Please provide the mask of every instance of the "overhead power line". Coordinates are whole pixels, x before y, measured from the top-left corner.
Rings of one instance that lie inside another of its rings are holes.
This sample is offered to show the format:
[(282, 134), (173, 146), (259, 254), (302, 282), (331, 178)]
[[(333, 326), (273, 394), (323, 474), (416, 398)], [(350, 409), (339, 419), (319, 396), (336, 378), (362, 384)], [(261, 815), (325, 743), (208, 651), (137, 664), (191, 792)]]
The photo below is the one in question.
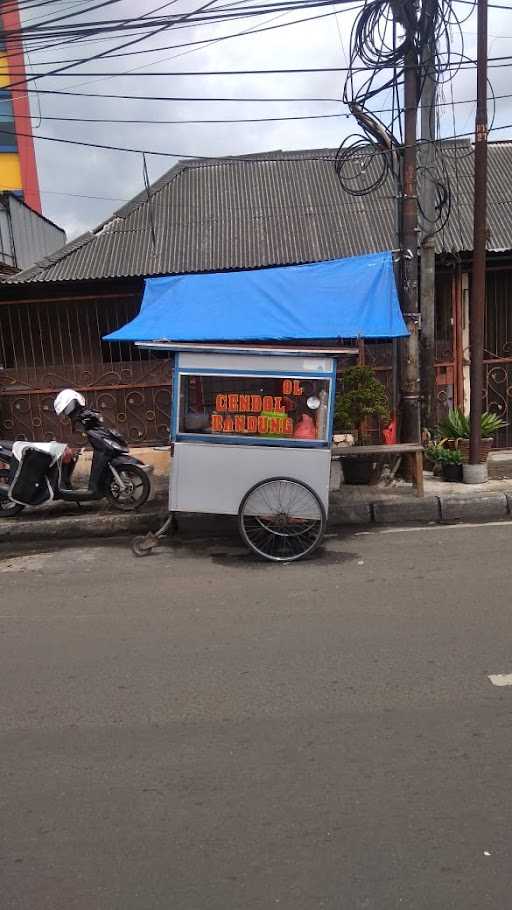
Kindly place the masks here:
[[(23, 93), (39, 95), (47, 95), (71, 97), (81, 97), (111, 100), (155, 101), (184, 102), (222, 102), (245, 103), (253, 102), (270, 103), (278, 102), (313, 103), (344, 103), (341, 98), (297, 97), (293, 98), (249, 97), (222, 97), (188, 96), (137, 95), (125, 94), (81, 92), (55, 89), (34, 89), (26, 88)], [(499, 57), (489, 59), (493, 61), (509, 61), (498, 63), (490, 63), (489, 69), (508, 68), (512, 66), (512, 55)], [(347, 67), (329, 68), (329, 71), (347, 72)], [(4, 92), (10, 90), (12, 86), (4, 86), (0, 92)], [(254, 71), (245, 71), (247, 75), (252, 75)], [(319, 68), (315, 71), (324, 72), (324, 68)], [(268, 73), (280, 71), (267, 70)]]
[[(221, 163), (270, 161), (282, 161), (284, 157), (275, 157), (267, 156), (262, 153), (256, 153), (252, 156), (245, 156), (220, 157), (209, 155), (197, 155), (172, 151), (166, 151), (120, 146), (103, 143), (97, 143), (60, 137), (49, 136), (10, 130), (2, 128), (0, 132), (5, 134), (16, 135), (20, 137), (70, 145), (134, 154), (159, 157), (176, 158), (181, 160), (202, 161), (217, 161)], [(286, 160), (327, 160), (333, 162), (335, 157), (326, 155), (310, 156), (297, 156), (297, 159), (286, 155)], [(367, 157), (388, 156), (390, 152), (371, 148)], [(473, 131), (461, 133), (449, 137), (449, 142), (473, 136)], [(512, 129), (512, 124), (491, 127), (488, 132), (494, 132)], [(404, 149), (410, 147), (403, 144), (396, 144), (395, 150)], [(443, 140), (437, 140), (435, 144), (440, 144)]]
[[(110, 50), (120, 50), (133, 45), (154, 36), (167, 29), (170, 26), (166, 23), (155, 28), (146, 36), (138, 36), (122, 43)], [(194, 10), (183, 14), (177, 21), (184, 21), (188, 19), (195, 13), (201, 12), (213, 6), (216, 0), (206, 0), (208, 1)], [(57, 75), (67, 71), (75, 65), (68, 64), (51, 71), (46, 76)], [(92, 62), (100, 59), (106, 55), (107, 51), (99, 51), (88, 58), (84, 58), (84, 62)], [(36, 77), (30, 77), (20, 83), (14, 83), (9, 86), (11, 89), (20, 84), (23, 85), (32, 82)]]
[[(43, 121), (79, 123), (121, 124), (132, 125), (153, 125), (157, 126), (174, 125), (203, 125), (223, 124), (277, 122), (328, 119), (350, 118), (352, 114), (345, 112), (337, 113), (274, 116), (273, 117), (225, 118), (169, 119), (157, 119), (121, 118), (81, 117), (50, 115), (41, 115), (39, 119)], [(457, 100), (456, 101), (438, 102), (436, 107), (449, 107), (477, 103), (475, 98)], [(489, 96), (488, 100), (493, 102), (512, 98), (512, 93)], [(374, 114), (391, 113), (394, 109), (390, 107), (372, 110)], [(17, 118), (29, 120), (33, 118), (29, 115), (19, 117)], [(0, 96), (0, 112), (2, 102)], [(0, 124), (0, 133), (2, 132)]]
[[(243, 75), (251, 76), (262, 75), (306, 74), (311, 73), (363, 73), (368, 72), (368, 67), (360, 67), (304, 67), (232, 70), (190, 71), (162, 71), (139, 73), (141, 72), (103, 72), (65, 73), (66, 76), (81, 77), (85, 76), (110, 78), (134, 76), (159, 77), (226, 76)], [(24, 91), (39, 94), (64, 95), (73, 95), (79, 97), (104, 98), (115, 98), (135, 100), (166, 100), (163, 96), (138, 96), (95, 93), (87, 93), (55, 89), (24, 89)], [(16, 90), (20, 86), (42, 77), (60, 75), (53, 73), (38, 72), (33, 74), (26, 80), (7, 84), (1, 88), (0, 92)], [(500, 55), (489, 58), (489, 68), (494, 69), (505, 68), (512, 65), (512, 55)], [(445, 68), (455, 70), (473, 68), (477, 65), (474, 59), (469, 58), (451, 64), (447, 64)], [(200, 100), (208, 101), (217, 99), (206, 98), (177, 98), (169, 96), (167, 100), (177, 101)], [(266, 101), (282, 99), (239, 99), (243, 100), (259, 100)], [(232, 99), (222, 98), (218, 100), (224, 101)], [(382, 65), (383, 71), (388, 67)], [(307, 100), (323, 100), (321, 99), (303, 99)], [(0, 67), (0, 76), (2, 71)]]
[[(44, 29), (45, 22), (4, 32), (4, 40), (22, 40), (26, 46), (44, 41), (69, 40), (70, 43), (82, 38), (98, 40), (103, 36), (111, 39), (123, 32), (135, 35), (147, 29), (147, 35), (139, 37), (149, 37), (161, 30), (171, 30), (179, 26), (186, 27), (203, 23), (208, 24), (227, 21), (237, 18), (248, 18), (265, 15), (279, 11), (290, 12), (324, 6), (344, 6), (350, 3), (352, 8), (360, 8), (362, 0), (302, 0), (273, 0), (255, 5), (233, 2), (224, 6), (213, 6), (218, 0), (213, 1), (186, 13), (154, 17), (147, 14), (129, 19), (87, 20), (82, 25), (75, 25), (64, 29), (53, 24), (55, 20), (50, 20)], [(106, 54), (123, 48), (124, 44), (110, 49)]]
[[(287, 12), (283, 12), (269, 20), (267, 24), (259, 28), (252, 26), (241, 31), (225, 35), (216, 36), (210, 39), (206, 38), (172, 45), (161, 46), (157, 48), (123, 51), (119, 53), (106, 53), (104, 59), (111, 59), (142, 55), (149, 53), (158, 53), (162, 51), (186, 47), (197, 49), (234, 38), (254, 35), (276, 29), (319, 20), (325, 18), (359, 9), (363, 0), (357, 0), (353, 5), (345, 6), (332, 12), (323, 13), (273, 25), (269, 24), (274, 20), (282, 18)], [(47, 50), (69, 42), (55, 42), (51, 45), (46, 45), (32, 48), (32, 52), (36, 53), (40, 50)], [(110, 36), (106, 38), (94, 38), (84, 39), (74, 42), (80, 44), (100, 40), (111, 40)], [(172, 31), (191, 28), (191, 24), (188, 23), (172, 27)], [(74, 58), (56, 62), (79, 63), (81, 58)], [(194, 28), (202, 27), (199, 22)]]
[[(161, 51), (188, 48), (201, 49), (206, 45), (210, 46), (214, 44), (240, 37), (251, 36), (278, 29), (290, 27), (305, 23), (309, 23), (333, 16), (345, 11), (349, 11), (359, 8), (360, 4), (345, 9), (328, 12), (280, 23), (266, 25), (259, 28), (254, 27), (226, 35), (217, 36), (211, 39), (202, 39), (155, 48), (119, 53), (112, 53), (110, 49), (104, 52), (103, 60), (139, 54), (156, 53)], [(82, 62), (88, 62), (89, 58), (78, 58), (70, 62), (78, 65)], [(40, 48), (34, 48), (33, 53), (37, 52)], [(278, 18), (286, 14), (282, 13)], [(21, 81), (20, 85), (25, 84)]]
[[(121, 78), (134, 77), (138, 78), (145, 77), (159, 77), (216, 76), (286, 74), (297, 74), (339, 72), (347, 72), (348, 67), (333, 67), (306, 67), (266, 69), (198, 71), (166, 71), (136, 72), (99, 72), (91, 71), (75, 73), (48, 74), (44, 72), (34, 72), (32, 78), (33, 80), (43, 78), (50, 75), (54, 78), (58, 75), (68, 78), (73, 77), (81, 78), (85, 76), (89, 77)], [(453, 68), (472, 67), (476, 64), (474, 60), (468, 60), (452, 66)], [(350, 72), (368, 72), (366, 67), (356, 68), (352, 67)], [(13, 83), (4, 87), (8, 89), (12, 89), (23, 83)], [(507, 60), (512, 60), (512, 55), (490, 59)], [(15, 75), (9, 70), (10, 75)], [(6, 69), (2, 73), (6, 74)], [(0, 76), (2, 71), (0, 67)]]
[[(84, 199), (103, 201), (120, 202), (125, 203), (129, 201), (128, 199), (121, 197), (113, 197), (98, 195), (94, 195), (71, 192), (66, 191), (44, 190), (39, 188), (39, 192), (43, 195), (53, 195), (69, 197), (74, 197)], [(10, 186), (0, 186), (0, 192), (13, 192)], [(29, 192), (29, 187), (25, 187), (25, 192)]]
[[(41, 26), (46, 23), (41, 23), (4, 33), (7, 39), (16, 37), (25, 40), (40, 40), (41, 38), (85, 36), (96, 35), (109, 32), (117, 34), (123, 31), (136, 33), (148, 27), (163, 26), (171, 28), (183, 21), (183, 14), (172, 16), (141, 16), (128, 19), (94, 20), (89, 19), (81, 26), (73, 26), (67, 30), (54, 26), (55, 19), (49, 20), (46, 30)], [(268, 2), (251, 5), (234, 2), (224, 6), (216, 6), (200, 16), (201, 9), (186, 14), (191, 23), (220, 20), (225, 21), (235, 18), (265, 15), (277, 11), (292, 11), (314, 7), (331, 6), (342, 6), (347, 3), (354, 3), (355, 0), (295, 0), (268, 0)], [(69, 13), (64, 19), (77, 13)]]
[(279, 103), (284, 102), (307, 103), (320, 103), (320, 102), (341, 104), (345, 103), (340, 98), (316, 97), (218, 97), (196, 96), (159, 96), (123, 95), (75, 92), (62, 90), (60, 91), (28, 89), (29, 94), (42, 95), (54, 95), (59, 96), (133, 100), (140, 101), (200, 102), (204, 103), (219, 102), (248, 103), (252, 102), (261, 103)]

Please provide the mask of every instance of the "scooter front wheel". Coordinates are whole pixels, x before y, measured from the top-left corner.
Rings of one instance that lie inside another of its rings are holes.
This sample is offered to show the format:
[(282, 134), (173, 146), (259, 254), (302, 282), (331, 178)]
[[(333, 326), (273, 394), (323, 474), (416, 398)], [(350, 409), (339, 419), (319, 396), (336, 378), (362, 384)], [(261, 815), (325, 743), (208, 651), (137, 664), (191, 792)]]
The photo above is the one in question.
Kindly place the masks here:
[(10, 518), (14, 517), (24, 510), (24, 505), (14, 502), (6, 497), (9, 486), (9, 471), (4, 469), (0, 470), (0, 518)]
[(117, 471), (125, 487), (121, 489), (116, 479), (112, 476), (106, 487), (106, 497), (114, 508), (123, 511), (132, 511), (138, 509), (145, 504), (149, 497), (151, 489), (151, 481), (146, 471), (137, 465), (126, 465)]

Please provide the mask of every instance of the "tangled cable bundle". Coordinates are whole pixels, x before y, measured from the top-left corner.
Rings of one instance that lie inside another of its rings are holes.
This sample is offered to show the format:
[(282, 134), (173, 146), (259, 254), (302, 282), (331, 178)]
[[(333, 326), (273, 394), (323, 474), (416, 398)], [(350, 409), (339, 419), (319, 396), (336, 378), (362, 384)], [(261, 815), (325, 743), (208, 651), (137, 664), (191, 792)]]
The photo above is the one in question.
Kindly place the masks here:
[[(369, 69), (402, 67), (409, 50), (414, 47), (420, 61), (424, 50), (429, 47), (436, 49), (436, 79), (453, 78), (452, 57), (453, 34), (456, 33), (463, 45), (462, 26), (467, 17), (462, 20), (457, 15), (452, 0), (422, 0), (417, 4), (408, 0), (368, 0), (353, 26), (351, 38), (351, 64), (356, 58)], [(401, 26), (402, 34), (398, 39), (396, 35), (396, 25)]]
[[(362, 196), (378, 190), (391, 176), (397, 183), (400, 177), (400, 163), (403, 150), (403, 105), (400, 94), (406, 67), (413, 57), (418, 73), (418, 102), (422, 92), (426, 76), (430, 76), (438, 86), (451, 81), (465, 60), (462, 26), (473, 10), (474, 3), (469, 6), (468, 14), (462, 19), (457, 15), (453, 0), (418, 0), (417, 4), (410, 0), (368, 0), (353, 24), (350, 40), (349, 69), (344, 86), (343, 99), (356, 119), (361, 132), (343, 139), (335, 157), (335, 169), (345, 191), (354, 196)], [(425, 232), (434, 233), (443, 229), (449, 217), (451, 208), (450, 182), (441, 147), (436, 144), (433, 164), (418, 166), (418, 178), (420, 185), (427, 174), (432, 178), (435, 193), (434, 219), (428, 219), (419, 206)], [(372, 112), (370, 104), (376, 97), (391, 92), (393, 100), (388, 121), (384, 122)], [(454, 36), (463, 50), (453, 51)], [(361, 69), (369, 71), (369, 75), (361, 78)]]

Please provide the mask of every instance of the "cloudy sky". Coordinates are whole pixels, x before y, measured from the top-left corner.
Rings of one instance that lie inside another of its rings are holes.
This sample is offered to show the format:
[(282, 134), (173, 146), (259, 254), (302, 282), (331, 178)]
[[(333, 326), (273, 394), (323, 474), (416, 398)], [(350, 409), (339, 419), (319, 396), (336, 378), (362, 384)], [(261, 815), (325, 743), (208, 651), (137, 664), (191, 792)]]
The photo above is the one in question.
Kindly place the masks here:
[[(262, 117), (345, 113), (343, 106), (335, 101), (215, 102), (208, 99), (218, 96), (241, 98), (341, 98), (344, 78), (342, 73), (234, 76), (152, 76), (147, 74), (161, 70), (186, 71), (345, 66), (353, 14), (339, 6), (339, 14), (265, 32), (219, 41), (212, 40), (239, 31), (330, 12), (329, 8), (290, 13), (276, 13), (215, 25), (211, 24), (166, 32), (132, 49), (148, 53), (85, 64), (62, 76), (37, 79), (38, 89), (138, 95), (142, 100), (116, 100), (49, 95), (32, 96), (33, 130), (36, 134), (171, 153), (180, 157), (236, 154), (281, 149), (308, 149), (336, 147), (346, 134), (354, 131), (354, 124), (344, 116), (314, 120), (227, 124), (162, 124), (162, 120)], [(69, 239), (94, 226), (143, 187), (142, 155), (72, 146), (37, 139), (36, 150), (44, 213), (66, 229)], [(34, 52), (28, 54), (33, 73), (52, 69), (50, 61), (89, 55), (126, 40), (117, 36), (113, 41)], [(489, 20), (489, 56), (512, 55), (512, 2), (510, 11), (491, 9)], [(113, 6), (80, 16), (98, 19), (144, 15), (162, 5), (154, 0), (122, 0)], [(459, 134), (472, 131), (475, 104), (459, 104), (453, 109), (450, 103), (441, 108), (441, 130), (444, 135), (453, 134), (453, 110)], [(475, 73), (473, 69), (459, 73), (453, 83), (453, 95), (456, 101), (475, 98)], [(55, 116), (159, 121), (155, 125), (63, 122), (44, 119)], [(497, 95), (510, 93), (509, 67), (489, 69), (493, 87)], [(176, 162), (176, 158), (151, 155), (147, 160), (151, 180), (156, 179)], [(473, 15), (464, 25), (464, 52), (471, 57), (475, 56), (476, 20)], [(495, 126), (512, 123), (512, 98), (497, 101)], [(144, 100), (145, 95), (195, 96), (205, 101), (171, 102)], [(91, 6), (87, 0), (59, 0), (55, 8), (84, 10)], [(193, 0), (176, 0), (171, 12), (183, 12), (200, 7)], [(205, 41), (191, 49), (157, 50), (184, 41)], [(512, 129), (493, 132), (495, 140), (512, 136)], [(389, 107), (390, 95), (383, 95), (375, 107)], [(462, 16), (467, 14), (468, 5), (455, 3)], [(451, 88), (447, 86), (442, 101), (451, 102)], [(25, 24), (37, 14), (29, 11), (24, 17)]]

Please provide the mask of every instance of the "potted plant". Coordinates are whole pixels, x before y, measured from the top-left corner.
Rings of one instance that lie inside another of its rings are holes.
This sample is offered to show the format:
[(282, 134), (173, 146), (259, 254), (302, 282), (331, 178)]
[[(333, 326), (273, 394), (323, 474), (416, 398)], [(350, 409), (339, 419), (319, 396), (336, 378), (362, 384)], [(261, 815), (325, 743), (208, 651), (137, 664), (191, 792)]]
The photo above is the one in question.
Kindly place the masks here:
[(462, 482), (463, 478), (463, 469), (461, 452), (457, 449), (444, 449), (444, 453), (441, 459), (442, 476), (445, 481), (450, 482)]
[[(460, 409), (456, 408), (449, 411), (447, 416), (441, 423), (440, 428), (441, 434), (444, 438), (446, 447), (451, 442), (451, 447), (458, 449), (461, 454), (461, 462), (466, 465), (469, 460), (470, 420)], [(497, 414), (490, 412), (483, 412), (481, 416), (481, 433), (480, 464), (485, 464), (493, 444), (493, 436), (507, 424)]]
[[(345, 433), (356, 430), (356, 446), (365, 444), (363, 425), (368, 418), (378, 418), (388, 423), (390, 419), (389, 402), (385, 388), (376, 378), (372, 369), (365, 366), (355, 366), (344, 371), (342, 379), (342, 388), (336, 397), (335, 422), (336, 432)], [(347, 456), (342, 459), (345, 482), (349, 484), (366, 484), (376, 477), (376, 472), (380, 473), (380, 466), (376, 461), (375, 456)]]

